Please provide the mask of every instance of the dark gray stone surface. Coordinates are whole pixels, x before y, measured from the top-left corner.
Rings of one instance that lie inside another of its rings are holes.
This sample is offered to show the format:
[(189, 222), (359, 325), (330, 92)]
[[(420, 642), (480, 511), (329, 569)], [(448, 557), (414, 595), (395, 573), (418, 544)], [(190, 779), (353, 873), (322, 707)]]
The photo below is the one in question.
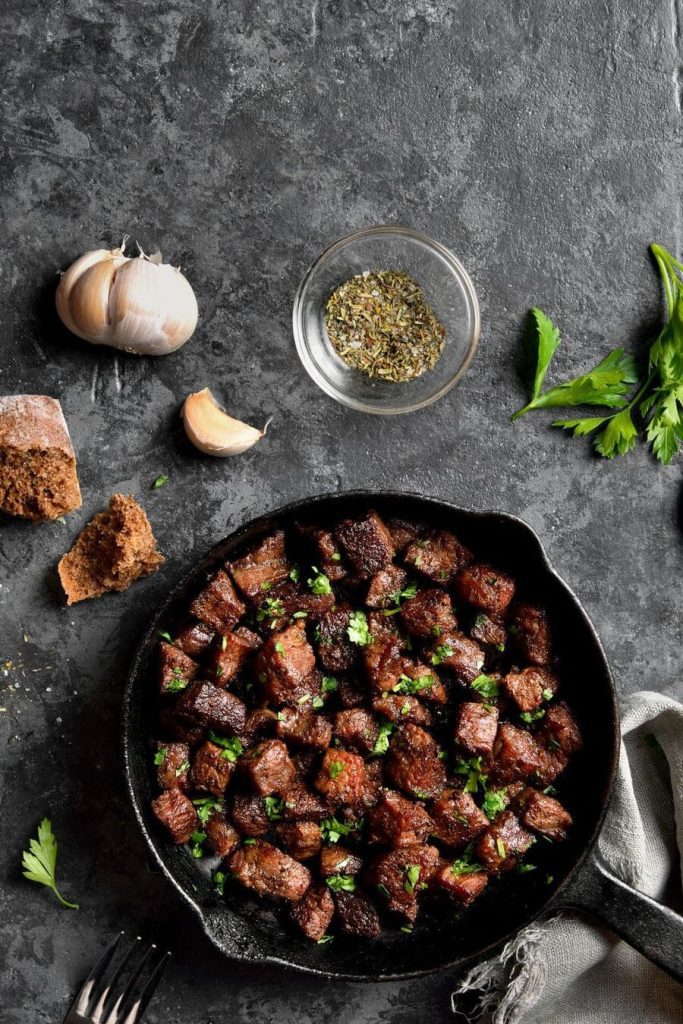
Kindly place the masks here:
[[(680, 253), (681, 49), (678, 0), (655, 3), (534, 0), (508, 5), (461, 0), (264, 2), (208, 0), (139, 5), (121, 0), (8, 0), (2, 5), (3, 105), (0, 393), (45, 392), (61, 399), (78, 455), (85, 506), (62, 525), (0, 524), (0, 660), (12, 662), (0, 677), (0, 748), (5, 770), (0, 799), (1, 1024), (57, 1020), (97, 952), (117, 929), (159, 938), (178, 954), (149, 1020), (188, 1024), (216, 1021), (351, 1022), (447, 1020), (451, 977), (373, 987), (312, 981), (283, 972), (237, 967), (220, 959), (171, 890), (150, 871), (124, 795), (119, 747), (119, 708), (127, 663), (150, 610), (172, 580), (237, 523), (303, 494), (360, 486), (405, 488), (520, 514), (538, 530), (557, 568), (583, 599), (605, 642), (621, 692), (650, 687), (674, 693), (681, 668), (681, 465), (662, 470), (643, 449), (610, 464), (548, 427), (549, 415), (530, 416), (513, 427), (507, 418), (525, 395), (516, 373), (520, 330), (527, 307), (537, 302), (557, 318), (566, 338), (557, 358), (557, 379), (623, 342), (642, 354), (661, 314), (661, 298), (646, 246), (655, 239)], [(477, 358), (464, 382), (437, 406), (407, 418), (368, 418), (350, 413), (318, 392), (299, 364), (290, 333), (291, 304), (300, 275), (323, 246), (352, 228), (395, 221), (423, 229), (454, 249), (473, 275), (482, 305), (483, 335)], [(194, 339), (174, 356), (149, 362), (87, 346), (60, 330), (52, 310), (57, 271), (86, 249), (117, 242), (125, 232), (183, 267), (197, 291), (202, 316)], [(123, 594), (66, 610), (58, 602), (51, 573), (59, 556), (115, 489), (142, 500), (168, 561), (163, 571)], [(212, 461), (198, 457), (181, 435), (177, 410), (186, 393), (210, 383), (236, 415), (257, 423), (275, 415), (267, 440), (239, 460)], [(52, 816), (61, 843), (59, 878), (82, 909), (71, 913), (19, 876), (20, 851), (43, 814)], [(149, 485), (161, 471), (172, 480), (154, 493)]]

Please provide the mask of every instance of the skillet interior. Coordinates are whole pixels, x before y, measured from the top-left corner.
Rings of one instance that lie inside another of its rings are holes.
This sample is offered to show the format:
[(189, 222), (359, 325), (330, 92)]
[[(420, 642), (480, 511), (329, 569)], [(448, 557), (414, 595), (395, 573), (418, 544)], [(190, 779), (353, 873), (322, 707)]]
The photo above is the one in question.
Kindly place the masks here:
[[(462, 510), (438, 500), (409, 495), (357, 493), (308, 499), (245, 525), (220, 543), (171, 592), (166, 603), (158, 610), (135, 656), (124, 697), (124, 752), (128, 783), (136, 816), (154, 856), (172, 883), (200, 916), (208, 936), (228, 955), (239, 959), (276, 962), (323, 975), (368, 980), (415, 976), (449, 966), (460, 966), (493, 950), (543, 909), (576, 869), (597, 834), (607, 806), (618, 750), (618, 720), (613, 682), (598, 636), (575, 596), (550, 567), (538, 539), (525, 522), (503, 513)], [(225, 559), (276, 526), (288, 527), (295, 519), (327, 523), (372, 506), (382, 515), (402, 515), (451, 529), (479, 556), (510, 572), (517, 579), (519, 595), (543, 603), (550, 615), (555, 647), (560, 659), (563, 691), (580, 723), (585, 744), (563, 778), (562, 798), (576, 821), (569, 841), (556, 847), (537, 844), (539, 870), (509, 877), (487, 889), (481, 898), (459, 918), (450, 907), (421, 912), (412, 935), (393, 930), (372, 941), (340, 936), (320, 947), (294, 933), (268, 903), (238, 892), (223, 901), (213, 894), (206, 865), (191, 858), (185, 848), (173, 846), (161, 833), (148, 806), (156, 792), (152, 768), (151, 745), (157, 701), (154, 660), (157, 628), (167, 629), (183, 616), (190, 597)]]

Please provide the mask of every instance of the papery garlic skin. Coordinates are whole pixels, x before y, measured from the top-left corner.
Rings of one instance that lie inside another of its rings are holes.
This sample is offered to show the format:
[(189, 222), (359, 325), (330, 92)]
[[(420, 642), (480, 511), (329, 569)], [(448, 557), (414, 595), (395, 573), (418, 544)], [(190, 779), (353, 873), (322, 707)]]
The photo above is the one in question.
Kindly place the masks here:
[(191, 337), (197, 323), (198, 309), (195, 295), (187, 279), (176, 268), (149, 258), (143, 253), (134, 258), (126, 257), (120, 249), (98, 250), (87, 253), (74, 263), (61, 278), (56, 297), (58, 315), (68, 329), (90, 343), (107, 345), (141, 355), (164, 355), (180, 347)]
[(192, 444), (205, 454), (222, 458), (243, 453), (265, 436), (270, 419), (265, 425), (262, 431), (229, 416), (216, 401), (209, 388), (205, 388), (200, 391), (189, 395), (183, 404), (182, 415), (185, 431)]

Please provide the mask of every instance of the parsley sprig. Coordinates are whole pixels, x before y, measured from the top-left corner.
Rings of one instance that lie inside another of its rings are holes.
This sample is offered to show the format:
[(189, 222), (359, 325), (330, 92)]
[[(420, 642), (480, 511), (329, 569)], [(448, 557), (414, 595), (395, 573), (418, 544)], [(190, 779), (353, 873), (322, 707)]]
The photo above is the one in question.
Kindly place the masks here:
[(55, 874), (58, 845), (49, 819), (45, 818), (39, 823), (37, 837), (30, 840), (28, 851), (24, 851), (22, 855), (22, 865), (24, 877), (30, 880), (46, 886), (53, 891), (62, 905), (71, 909), (78, 909), (78, 904), (67, 901), (58, 891)]

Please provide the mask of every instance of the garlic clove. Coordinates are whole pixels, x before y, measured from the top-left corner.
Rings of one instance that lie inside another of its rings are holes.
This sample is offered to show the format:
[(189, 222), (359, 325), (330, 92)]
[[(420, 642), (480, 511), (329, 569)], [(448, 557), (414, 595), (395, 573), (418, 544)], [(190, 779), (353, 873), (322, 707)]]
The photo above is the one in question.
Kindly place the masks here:
[(226, 457), (243, 453), (260, 440), (266, 433), (270, 420), (265, 425), (263, 431), (259, 430), (228, 415), (215, 400), (209, 388), (189, 395), (183, 404), (182, 415), (185, 431), (190, 441), (203, 453), (218, 457)]
[(109, 309), (109, 292), (117, 273), (128, 262), (124, 256), (112, 256), (102, 260), (85, 270), (75, 282), (71, 291), (69, 307), (73, 319), (80, 329), (81, 336), (99, 344), (109, 344), (111, 329)]
[(193, 290), (181, 272), (172, 266), (154, 262), (142, 254), (119, 270), (112, 285), (108, 305), (113, 338), (109, 343), (130, 351), (153, 355), (168, 354), (184, 344), (194, 331), (198, 317), (198, 306)]
[(71, 310), (71, 298), (74, 287), (81, 277), (94, 266), (118, 257), (122, 263), (126, 261), (121, 248), (111, 250), (103, 249), (92, 250), (86, 253), (74, 262), (61, 276), (56, 295), (56, 304), (58, 315), (68, 330), (85, 340), (89, 340), (80, 326), (76, 322)]

